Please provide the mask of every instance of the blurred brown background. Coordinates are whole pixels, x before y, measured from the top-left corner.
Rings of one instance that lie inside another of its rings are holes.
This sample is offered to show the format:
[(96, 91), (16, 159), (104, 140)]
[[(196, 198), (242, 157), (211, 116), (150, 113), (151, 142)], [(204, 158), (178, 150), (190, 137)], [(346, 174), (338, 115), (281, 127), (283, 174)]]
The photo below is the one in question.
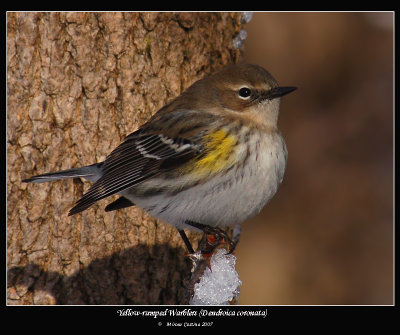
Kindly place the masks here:
[(237, 268), (243, 282), (239, 304), (393, 304), (393, 13), (384, 13), (255, 13), (252, 20), (245, 27), (248, 33), (244, 50), (245, 61), (262, 65), (284, 86), (297, 86), (298, 90), (283, 98), (279, 123), (287, 144), (289, 156), (285, 178), (276, 196), (264, 209), (261, 214), (245, 224), (237, 251)]

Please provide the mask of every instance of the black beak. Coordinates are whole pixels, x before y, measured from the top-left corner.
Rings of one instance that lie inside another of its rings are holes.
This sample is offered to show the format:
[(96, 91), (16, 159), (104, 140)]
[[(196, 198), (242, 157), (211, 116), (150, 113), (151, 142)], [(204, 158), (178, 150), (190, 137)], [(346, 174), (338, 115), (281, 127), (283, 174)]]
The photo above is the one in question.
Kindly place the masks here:
[(284, 96), (284, 95), (288, 94), (297, 89), (297, 87), (274, 87), (276, 88), (272, 88), (268, 93), (268, 98), (271, 100), (275, 98)]

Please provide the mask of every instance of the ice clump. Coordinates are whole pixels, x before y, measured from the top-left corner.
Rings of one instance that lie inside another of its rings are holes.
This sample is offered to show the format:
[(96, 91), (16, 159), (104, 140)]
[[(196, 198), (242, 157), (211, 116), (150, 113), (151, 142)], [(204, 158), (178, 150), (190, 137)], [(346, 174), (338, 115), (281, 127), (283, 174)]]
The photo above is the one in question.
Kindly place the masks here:
[(236, 297), (236, 302), (240, 291), (239, 287), (242, 283), (235, 268), (236, 258), (233, 254), (227, 254), (225, 249), (222, 248), (217, 250), (210, 260), (211, 269), (207, 267), (198, 284), (197, 282), (194, 287), (194, 294), (189, 303), (192, 305), (226, 305)]

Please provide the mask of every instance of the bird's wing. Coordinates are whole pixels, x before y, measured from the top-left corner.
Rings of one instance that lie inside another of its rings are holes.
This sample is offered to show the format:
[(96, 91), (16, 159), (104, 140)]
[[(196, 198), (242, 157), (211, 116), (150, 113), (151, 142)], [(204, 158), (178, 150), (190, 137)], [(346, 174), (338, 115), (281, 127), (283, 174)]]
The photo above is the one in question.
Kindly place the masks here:
[[(175, 118), (180, 117), (180, 113), (164, 115), (160, 118), (146, 125), (130, 135), (115, 149), (111, 153), (104, 162), (103, 167), (103, 174), (82, 197), (70, 211), (69, 216), (78, 213), (86, 209), (99, 200), (115, 194), (146, 180), (156, 175), (161, 172), (181, 166), (201, 153), (202, 145), (196, 141), (196, 137), (192, 137), (188, 140), (186, 137), (192, 129), (185, 131), (177, 132), (172, 126), (170, 133), (165, 125), (172, 120), (171, 127)], [(207, 124), (204, 120), (204, 123), (200, 122), (205, 128)], [(160, 127), (164, 132), (157, 131)]]

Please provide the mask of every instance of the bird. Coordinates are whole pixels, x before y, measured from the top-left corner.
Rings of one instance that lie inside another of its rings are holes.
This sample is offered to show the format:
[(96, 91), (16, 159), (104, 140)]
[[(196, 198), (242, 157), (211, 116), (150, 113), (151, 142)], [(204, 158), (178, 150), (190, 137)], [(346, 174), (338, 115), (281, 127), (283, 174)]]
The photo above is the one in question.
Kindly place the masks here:
[(119, 198), (105, 207), (106, 212), (117, 210), (135, 205), (146, 211), (152, 216), (176, 227), (190, 253), (195, 253), (184, 230), (199, 230), (229, 239), (223, 228), (238, 225), (259, 213), (274, 195), (283, 179), (287, 160), (287, 147), (278, 126), (278, 119), (281, 97), (297, 89), (293, 86), (280, 86), (268, 71), (258, 65), (241, 63), (226, 66), (215, 73), (197, 81), (154, 114), (149, 120), (128, 136), (101, 162), (86, 166), (36, 175), (21, 181), (27, 183), (40, 183), (69, 178), (83, 178), (93, 182), (90, 188), (76, 203), (68, 215), (77, 214), (87, 209), (99, 200), (118, 194)]

